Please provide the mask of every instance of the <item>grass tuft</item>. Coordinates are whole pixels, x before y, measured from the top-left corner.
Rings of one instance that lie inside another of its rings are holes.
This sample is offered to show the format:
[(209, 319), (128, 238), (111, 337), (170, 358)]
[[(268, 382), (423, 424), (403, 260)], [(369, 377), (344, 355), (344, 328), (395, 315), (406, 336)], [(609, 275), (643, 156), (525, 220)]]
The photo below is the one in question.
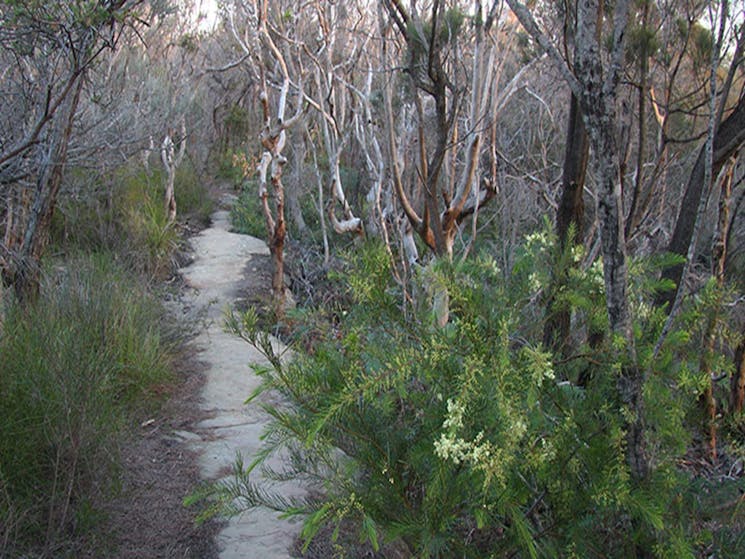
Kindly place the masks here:
[(116, 435), (136, 408), (153, 401), (157, 389), (170, 380), (171, 359), (178, 340), (161, 303), (109, 255), (70, 258), (63, 267), (50, 272), (38, 303), (23, 308), (12, 302), (6, 303), (0, 338), (0, 408), (5, 416), (0, 424), (0, 557), (32, 549), (51, 550), (87, 526), (78, 519), (89, 518), (90, 496), (110, 484), (116, 465)]

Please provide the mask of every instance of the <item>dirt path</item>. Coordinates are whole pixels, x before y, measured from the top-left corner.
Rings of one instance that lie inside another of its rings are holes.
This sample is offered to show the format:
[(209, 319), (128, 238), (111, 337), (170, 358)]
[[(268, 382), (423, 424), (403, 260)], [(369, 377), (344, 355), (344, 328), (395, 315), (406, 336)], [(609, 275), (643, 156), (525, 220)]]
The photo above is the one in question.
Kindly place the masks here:
[[(238, 451), (249, 461), (260, 445), (259, 438), (269, 418), (255, 405), (247, 406), (243, 402), (260, 381), (248, 366), (252, 363), (264, 363), (264, 358), (247, 343), (224, 331), (224, 313), (236, 300), (244, 282), (247, 265), (254, 255), (269, 255), (266, 243), (255, 238), (230, 232), (228, 211), (220, 210), (213, 215), (212, 225), (191, 240), (194, 253), (194, 261), (180, 272), (192, 290), (192, 304), (207, 309), (207, 325), (194, 342), (200, 351), (199, 358), (206, 366), (206, 381), (202, 390), (200, 406), (209, 417), (197, 423), (191, 431), (178, 431), (178, 435), (189, 442), (189, 446), (199, 453), (199, 466), (203, 479), (216, 480), (229, 473)], [(217, 541), (221, 559), (275, 559), (291, 557), (289, 550), (300, 528), (299, 524), (279, 520), (275, 512), (258, 509), (232, 520), (218, 534)], [(288, 486), (281, 488), (285, 494), (297, 493), (300, 488)]]

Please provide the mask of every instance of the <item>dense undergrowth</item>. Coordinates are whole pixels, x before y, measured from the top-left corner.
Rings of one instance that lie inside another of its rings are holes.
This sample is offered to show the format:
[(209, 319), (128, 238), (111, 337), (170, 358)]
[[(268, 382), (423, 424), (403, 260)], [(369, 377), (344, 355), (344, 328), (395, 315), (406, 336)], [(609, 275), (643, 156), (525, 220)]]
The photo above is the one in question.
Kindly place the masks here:
[[(633, 302), (638, 361), (649, 373), (645, 395), (647, 442), (654, 472), (640, 484), (631, 478), (626, 461), (624, 428), (628, 413), (618, 400), (616, 384), (621, 367), (615, 338), (578, 345), (571, 356), (554, 356), (542, 346), (541, 291), (547, 284), (551, 243), (534, 234), (519, 250), (514, 268), (505, 272), (486, 254), (457, 265), (439, 262), (419, 271), (411, 303), (402, 308), (403, 294), (391, 277), (389, 256), (379, 245), (370, 246), (350, 259), (352, 264), (337, 280), (349, 303), (340, 308), (297, 311), (294, 316), (293, 361), (280, 361), (252, 310), (230, 316), (229, 327), (267, 354), (271, 366), (256, 370), (263, 378), (262, 390), (277, 390), (285, 396), (284, 404), (261, 404), (275, 419), (266, 433), (264, 451), (238, 466), (234, 480), (208, 489), (216, 510), (236, 511), (261, 505), (304, 518), (303, 536), (308, 542), (325, 526), (334, 526), (334, 537), (351, 525), (377, 550), (387, 541), (403, 542), (413, 557), (535, 557), (738, 557), (742, 550), (745, 513), (739, 494), (745, 489), (741, 476), (705, 476), (684, 467), (702, 423), (698, 400), (709, 379), (699, 368), (705, 319), (711, 313), (712, 285), (688, 305), (658, 356), (652, 352), (667, 314), (650, 303), (656, 291), (669, 287), (655, 279), (665, 259), (633, 263)], [(576, 309), (575, 335), (606, 330), (601, 266), (569, 271), (569, 285), (560, 297)], [(272, 495), (271, 487), (254, 482), (259, 469), (270, 479), (300, 478), (314, 489), (308, 498), (289, 500)], [(279, 452), (291, 459), (281, 472), (266, 471), (265, 458)], [(443, 328), (433, 299), (447, 289), (449, 319)], [(734, 462), (743, 449), (723, 441), (722, 450)]]
[(117, 433), (124, 427), (132, 410), (153, 394), (154, 388), (169, 381), (176, 339), (160, 302), (130, 272), (114, 262), (111, 256), (103, 255), (91, 257), (83, 256), (67, 260), (62, 270), (48, 273), (40, 299), (28, 309), (12, 304), (6, 309), (0, 343), (2, 389), (0, 399), (5, 419), (0, 434), (0, 491), (3, 497), (0, 509), (7, 547), (11, 551), (44, 542), (43, 548), (57, 554), (56, 545), (65, 545), (68, 536), (89, 529), (93, 493), (110, 490), (116, 477)]
[[(84, 196), (70, 195), (61, 200), (55, 215), (52, 250), (62, 254), (72, 251), (112, 252), (140, 275), (153, 279), (161, 278), (171, 272), (179, 246), (179, 222), (169, 223), (163, 200), (164, 171), (158, 167), (149, 173), (136, 165), (126, 165), (106, 175), (95, 179), (95, 184), (86, 184), (84, 176), (78, 177), (72, 173), (70, 190), (74, 193), (78, 188), (88, 193)], [(198, 225), (207, 224), (214, 204), (188, 159), (177, 171), (175, 184), (180, 222), (189, 221)]]
[[(186, 331), (164, 307), (159, 281), (172, 273), (180, 243), (179, 225), (167, 221), (162, 200), (162, 178), (157, 171), (150, 175), (127, 165), (105, 178), (85, 196), (65, 195), (55, 219), (50, 256), (46, 258), (40, 295), (36, 301), (18, 304), (7, 290), (0, 313), (0, 409), (4, 410), (0, 430), (0, 557), (76, 557), (102, 518), (96, 506), (118, 491), (119, 447), (122, 436), (145, 410), (152, 410), (174, 378), (172, 364)], [(192, 168), (185, 167), (177, 178), (177, 194), (181, 214), (191, 221), (205, 222), (212, 204)], [(72, 171), (69, 184), (85, 177)]]
[(231, 226), (236, 232), (262, 238), (266, 236), (266, 227), (258, 195), (258, 187), (252, 184), (247, 184), (240, 192), (236, 201), (231, 208), (230, 213)]

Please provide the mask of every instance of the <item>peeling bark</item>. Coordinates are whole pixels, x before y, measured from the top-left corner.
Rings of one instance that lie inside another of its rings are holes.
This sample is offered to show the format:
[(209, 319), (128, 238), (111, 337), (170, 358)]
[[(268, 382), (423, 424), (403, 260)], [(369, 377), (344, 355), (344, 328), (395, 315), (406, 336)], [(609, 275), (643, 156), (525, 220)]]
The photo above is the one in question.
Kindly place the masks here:
[[(388, 1), (383, 3), (389, 17), (398, 28), (408, 47), (409, 54), (407, 74), (414, 88), (413, 101), (416, 112), (416, 146), (409, 146), (410, 150), (417, 153), (416, 162), (408, 165), (415, 168), (418, 189), (408, 188), (404, 180), (404, 169), (396, 156), (401, 140), (395, 137), (390, 86), (385, 88), (385, 108), (394, 189), (404, 213), (412, 228), (434, 255), (453, 259), (454, 243), (464, 219), (478, 216), (478, 208), (489, 201), (496, 191), (495, 181), (482, 181), (479, 166), (484, 143), (481, 128), (493, 126), (489, 121), (500, 98), (494, 95), (498, 67), (494, 47), (484, 38), (488, 30), (483, 18), (481, 2), (475, 5), (479, 13), (474, 19), (473, 56), (469, 70), (463, 76), (454, 74), (446, 59), (453, 54), (448, 49), (458, 52), (458, 45), (450, 47), (443, 43), (438, 32), (442, 14), (440, 2), (435, 2), (428, 10), (430, 32), (426, 32), (422, 17), (412, 9), (411, 13), (399, 2)], [(459, 122), (463, 94), (468, 96), (466, 117)], [(469, 84), (461, 90), (452, 86), (457, 79)], [(431, 115), (424, 109), (427, 102), (433, 110)], [(463, 125), (465, 134), (457, 129)]]
[(180, 121), (180, 138), (177, 152), (173, 138), (174, 134), (173, 129), (168, 129), (161, 146), (161, 159), (166, 171), (166, 178), (164, 202), (166, 215), (169, 222), (174, 222), (177, 214), (177, 207), (175, 193), (175, 178), (177, 169), (181, 164), (185, 155), (186, 143), (186, 129), (185, 118), (182, 114)]
[[(272, 57), (279, 70), (281, 84), (276, 106), (276, 113), (273, 119), (268, 93), (266, 69), (262, 66), (260, 70), (261, 86), (259, 97), (264, 123), (259, 138), (264, 151), (258, 168), (259, 178), (259, 195), (267, 229), (268, 243), (273, 262), (272, 289), (276, 313), (283, 315), (286, 299), (286, 291), (284, 283), (284, 247), (286, 239), (287, 229), (285, 218), (285, 197), (282, 173), (287, 160), (282, 153), (286, 143), (286, 131), (298, 123), (302, 115), (302, 82), (296, 85), (298, 101), (294, 115), (286, 120), (285, 115), (291, 84), (289, 70), (285, 57), (275, 43), (269, 31), (267, 22), (268, 2), (264, 0), (261, 5), (258, 23), (259, 33), (263, 46)], [(268, 188), (267, 183), (271, 184), (271, 196)]]

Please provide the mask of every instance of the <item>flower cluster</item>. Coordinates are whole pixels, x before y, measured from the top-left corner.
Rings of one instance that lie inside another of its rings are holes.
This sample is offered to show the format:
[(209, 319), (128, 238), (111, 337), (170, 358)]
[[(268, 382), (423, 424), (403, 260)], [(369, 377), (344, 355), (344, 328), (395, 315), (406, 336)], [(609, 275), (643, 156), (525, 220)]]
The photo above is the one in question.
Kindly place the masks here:
[[(487, 484), (495, 479), (500, 481), (504, 480), (504, 472), (510, 458), (504, 455), (504, 451), (485, 439), (484, 432), (480, 431), (472, 440), (466, 440), (458, 435), (458, 431), (463, 428), (463, 418), (466, 410), (463, 403), (448, 398), (447, 405), (447, 415), (443, 423), (443, 431), (434, 443), (435, 454), (442, 460), (451, 461), (456, 465), (468, 464), (476, 470), (483, 472), (485, 476), (483, 483)], [(522, 420), (516, 420), (510, 433), (517, 441), (527, 432), (527, 424)]]

